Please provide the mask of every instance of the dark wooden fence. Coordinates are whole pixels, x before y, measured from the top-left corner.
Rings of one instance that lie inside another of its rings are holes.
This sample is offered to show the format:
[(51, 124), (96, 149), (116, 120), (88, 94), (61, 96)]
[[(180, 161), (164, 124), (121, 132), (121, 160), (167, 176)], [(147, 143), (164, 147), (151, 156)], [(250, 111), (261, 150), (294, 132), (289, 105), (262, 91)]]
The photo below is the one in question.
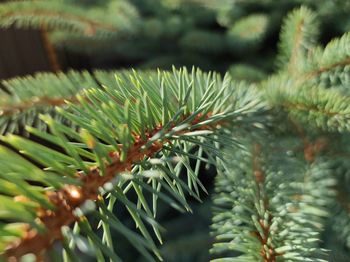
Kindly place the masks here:
[(29, 74), (39, 71), (51, 71), (52, 69), (43, 41), (43, 36), (40, 31), (30, 30), (25, 30), (10, 29), (6, 30), (0, 30), (0, 79), (6, 79), (11, 77)]

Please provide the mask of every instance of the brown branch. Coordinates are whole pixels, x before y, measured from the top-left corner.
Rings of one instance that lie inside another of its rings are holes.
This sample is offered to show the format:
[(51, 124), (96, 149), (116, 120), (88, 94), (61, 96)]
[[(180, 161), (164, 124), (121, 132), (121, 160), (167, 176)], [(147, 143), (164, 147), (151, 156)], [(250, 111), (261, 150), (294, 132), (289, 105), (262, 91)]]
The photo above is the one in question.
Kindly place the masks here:
[[(268, 240), (270, 233), (270, 228), (273, 215), (269, 214), (268, 223), (265, 225), (263, 216), (259, 218), (259, 223), (263, 232), (262, 236), (259, 231), (253, 232), (253, 235), (257, 237), (261, 244), (260, 254), (264, 262), (277, 262), (277, 256), (281, 256), (282, 254), (276, 252), (272, 246), (268, 244)], [(261, 144), (255, 144), (253, 151), (253, 172), (257, 185), (257, 193), (259, 199), (263, 198), (264, 209), (267, 210), (269, 209), (269, 202), (267, 196), (263, 194), (262, 189), (263, 191), (263, 185), (265, 180), (265, 176), (261, 167), (260, 160), (261, 148)], [(268, 251), (265, 250), (264, 246), (268, 246)]]
[(350, 64), (350, 58), (347, 58), (343, 60), (330, 65), (326, 67), (322, 67), (314, 71), (309, 72), (305, 74), (306, 78), (307, 79), (311, 79), (309, 78), (315, 77), (323, 73), (324, 72), (330, 71), (330, 70), (334, 69), (339, 66), (345, 66)]
[(75, 96), (68, 98), (52, 98), (45, 96), (41, 97), (35, 97), (34, 99), (25, 101), (12, 105), (4, 105), (0, 107), (0, 116), (10, 116), (27, 110), (34, 107), (45, 106), (61, 106), (69, 102), (77, 103), (78, 101), (76, 97), (77, 96)]
[[(36, 107), (38, 107), (43, 106), (41, 107), (50, 106), (52, 107), (57, 106), (62, 106), (68, 103), (73, 103), (77, 104), (80, 103), (76, 95), (71, 97), (63, 98), (51, 98), (46, 96), (38, 97), (34, 97), (30, 100), (20, 102), (13, 105), (4, 105), (0, 106), (0, 117), (3, 116), (10, 116), (27, 110)], [(119, 100), (116, 98), (112, 98), (115, 102), (122, 106), (124, 106), (123, 102)], [(137, 102), (135, 98), (131, 98), (132, 103), (133, 102)], [(84, 99), (85, 99), (85, 95), (81, 94)], [(86, 102), (91, 103), (87, 99)]]
[(298, 125), (300, 124), (296, 122), (292, 120), (291, 119), (291, 123), (296, 131), (297, 134), (303, 143), (303, 148), (302, 148), (304, 155), (304, 159), (309, 163), (313, 163), (318, 155), (323, 151), (325, 150), (328, 145), (328, 142), (326, 138), (321, 136), (321, 137), (316, 138), (314, 141), (310, 141), (305, 132), (302, 126)]
[[(91, 200), (96, 201), (100, 196), (98, 189), (106, 183), (110, 181), (121, 172), (131, 170), (132, 165), (140, 161), (145, 157), (149, 157), (153, 155), (161, 149), (166, 141), (158, 142), (154, 142), (151, 146), (146, 149), (142, 150), (143, 146), (148, 142), (151, 137), (162, 129), (162, 125), (149, 132), (146, 133), (146, 140), (142, 140), (140, 135), (134, 136), (135, 141), (128, 151), (125, 161), (121, 161), (118, 152), (111, 152), (112, 159), (112, 163), (106, 166), (106, 175), (101, 177), (99, 167), (91, 168), (89, 173), (86, 176), (81, 173), (77, 173), (77, 177), (81, 182), (81, 186), (69, 185), (64, 186), (61, 190), (47, 192), (46, 194), (51, 203), (57, 208), (53, 211), (41, 207), (37, 212), (38, 220), (47, 228), (46, 233), (40, 234), (34, 229), (28, 226), (28, 229), (23, 238), (16, 242), (9, 244), (6, 249), (4, 255), (9, 261), (17, 261), (22, 256), (28, 253), (34, 254), (39, 257), (52, 245), (54, 241), (62, 239), (61, 230), (62, 226), (68, 226), (80, 219), (74, 215), (73, 211), (87, 200)], [(219, 122), (209, 125), (203, 125), (195, 130), (211, 129), (215, 128), (221, 123)], [(191, 123), (193, 126), (204, 119), (209, 117), (210, 113), (204, 116), (198, 115)], [(179, 135), (189, 131), (183, 130), (175, 134)]]

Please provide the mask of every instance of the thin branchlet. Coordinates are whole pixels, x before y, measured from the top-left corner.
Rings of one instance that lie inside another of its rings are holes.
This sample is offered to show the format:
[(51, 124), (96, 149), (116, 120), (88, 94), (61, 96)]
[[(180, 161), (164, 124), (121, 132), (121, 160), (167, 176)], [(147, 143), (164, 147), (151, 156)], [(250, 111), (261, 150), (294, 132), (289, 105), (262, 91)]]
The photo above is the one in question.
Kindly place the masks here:
[[(253, 235), (256, 236), (261, 244), (260, 254), (264, 262), (276, 262), (277, 258), (275, 257), (282, 255), (278, 253), (274, 250), (273, 246), (269, 245), (268, 240), (270, 233), (270, 228), (273, 216), (269, 213), (268, 223), (266, 224), (263, 218), (259, 218), (259, 224), (262, 230), (262, 236), (259, 231), (253, 232)], [(261, 166), (260, 160), (261, 150), (261, 144), (255, 144), (253, 150), (253, 155), (252, 153), (253, 159), (253, 172), (254, 176), (257, 186), (257, 198), (262, 200), (264, 206), (264, 210), (269, 210), (269, 200), (267, 196), (263, 190), (265, 179), (265, 175)], [(266, 251), (266, 246), (268, 247)]]
[(12, 105), (3, 105), (0, 110), (0, 116), (9, 116), (17, 114), (20, 112), (24, 112), (32, 108), (37, 107), (46, 107), (50, 106), (52, 107), (57, 106), (61, 106), (67, 103), (68, 102), (73, 103), (77, 103), (79, 102), (75, 96), (68, 98), (52, 98), (45, 96), (41, 97), (35, 97), (34, 99), (20, 102)]
[(324, 67), (321, 67), (313, 71), (308, 72), (304, 74), (305, 79), (308, 80), (318, 76), (323, 73), (326, 72), (328, 72), (338, 67), (344, 67), (350, 64), (350, 58), (348, 57), (346, 57), (346, 58), (340, 61), (338, 61), (334, 63)]

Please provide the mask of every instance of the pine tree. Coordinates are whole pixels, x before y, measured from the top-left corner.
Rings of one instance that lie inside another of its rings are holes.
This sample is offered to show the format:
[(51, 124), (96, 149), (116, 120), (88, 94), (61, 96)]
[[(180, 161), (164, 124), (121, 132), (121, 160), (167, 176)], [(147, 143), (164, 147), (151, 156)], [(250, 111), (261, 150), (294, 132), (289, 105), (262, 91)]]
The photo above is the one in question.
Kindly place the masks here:
[[(6, 90), (1, 91), (0, 102), (1, 113), (0, 180), (0, 248), (2, 261), (38, 260), (78, 261), (81, 253), (89, 254), (99, 261), (122, 261), (112, 237), (115, 232), (122, 235), (148, 261), (162, 260), (157, 242), (162, 243), (162, 227), (157, 221), (159, 209), (163, 202), (181, 212), (192, 210), (187, 198), (201, 199), (201, 192), (206, 190), (198, 177), (202, 163), (215, 167), (217, 172), (213, 205), (212, 233), (215, 239), (212, 249), (213, 261), (322, 261), (347, 259), (349, 251), (348, 168), (349, 97), (348, 86), (349, 50), (350, 36), (346, 32), (342, 37), (334, 39), (324, 47), (317, 44), (319, 25), (317, 14), (305, 6), (293, 11), (286, 17), (280, 36), (279, 53), (276, 60), (276, 72), (269, 76), (245, 65), (237, 66), (231, 71), (248, 73), (235, 80), (230, 74), (206, 73), (198, 69), (175, 68), (171, 71), (141, 71), (137, 70), (49, 73), (3, 81)], [(52, 23), (56, 26), (69, 28), (84, 34), (92, 26), (98, 37), (110, 37), (105, 28), (86, 21), (61, 21), (58, 17), (42, 16), (24, 16), (18, 7), (28, 8), (33, 6), (25, 2), (6, 3), (0, 11), (0, 19), (3, 26), (11, 24), (35, 26)], [(254, 28), (251, 21), (267, 26), (266, 17), (260, 14), (241, 21), (229, 30), (229, 36), (234, 38), (232, 45), (240, 48), (257, 46), (265, 31), (256, 30), (247, 38), (241, 28)], [(125, 211), (129, 214), (134, 230), (120, 220), (117, 213)], [(58, 4), (38, 2), (35, 10), (43, 10)], [(206, 33), (196, 31), (195, 37), (204, 37)], [(72, 15), (75, 19), (80, 11), (71, 9)], [(189, 36), (183, 45), (189, 45), (193, 36)], [(3, 9), (12, 13), (5, 17)]]

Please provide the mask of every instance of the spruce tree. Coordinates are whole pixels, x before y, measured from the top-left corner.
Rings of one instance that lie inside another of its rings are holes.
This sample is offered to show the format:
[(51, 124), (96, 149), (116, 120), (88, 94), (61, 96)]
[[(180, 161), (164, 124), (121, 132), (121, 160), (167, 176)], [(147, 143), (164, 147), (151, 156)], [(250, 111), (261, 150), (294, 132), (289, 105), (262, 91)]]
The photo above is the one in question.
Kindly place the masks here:
[[(147, 261), (163, 260), (158, 248), (162, 241), (162, 227), (157, 221), (160, 205), (166, 204), (181, 212), (192, 211), (188, 198), (199, 200), (206, 189), (198, 177), (203, 164), (214, 167), (217, 173), (213, 198), (212, 236), (215, 240), (211, 250), (213, 261), (264, 261), (347, 261), (350, 247), (350, 221), (347, 195), (349, 182), (348, 140), (350, 113), (349, 81), (350, 37), (348, 33), (331, 41), (324, 47), (318, 44), (319, 23), (323, 12), (301, 7), (287, 14), (282, 27), (274, 73), (269, 74), (242, 64), (236, 65), (225, 74), (175, 67), (170, 71), (155, 71), (129, 70), (44, 73), (2, 81), (4, 88), (0, 95), (0, 130), (1, 134), (0, 159), (0, 258), (4, 261), (79, 261), (81, 252), (99, 261), (124, 261), (116, 249), (113, 233), (121, 234)], [(132, 29), (135, 18), (128, 13), (125, 18), (115, 19), (106, 15), (103, 20), (92, 20), (102, 15), (94, 9), (82, 21), (83, 11), (79, 9), (65, 9), (61, 2), (24, 1), (0, 4), (0, 24), (4, 27), (11, 25), (37, 27), (44, 25), (67, 30), (64, 37), (69, 38), (72, 32), (94, 36), (89, 40), (99, 42)], [(268, 18), (261, 13), (243, 18), (227, 31), (225, 46), (238, 49), (257, 48), (264, 37)], [(215, 39), (208, 46), (202, 45), (206, 52), (219, 50), (220, 40), (203, 32), (191, 31), (194, 36)], [(127, 212), (132, 224), (133, 230), (119, 218), (118, 212)], [(126, 1), (111, 1), (125, 12), (131, 12)], [(189, 48), (195, 42), (188, 36), (181, 43)], [(244, 28), (256, 29), (253, 34), (244, 34)], [(110, 30), (113, 22), (118, 29), (116, 35)]]

